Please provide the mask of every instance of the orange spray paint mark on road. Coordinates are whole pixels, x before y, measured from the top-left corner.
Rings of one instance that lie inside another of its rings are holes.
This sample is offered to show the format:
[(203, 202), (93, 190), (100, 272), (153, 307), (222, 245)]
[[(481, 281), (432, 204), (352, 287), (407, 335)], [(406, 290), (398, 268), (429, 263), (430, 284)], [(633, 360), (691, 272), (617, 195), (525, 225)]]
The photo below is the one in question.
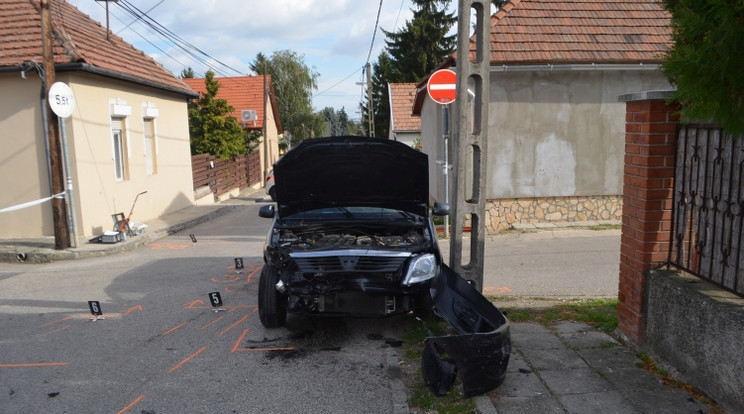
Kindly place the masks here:
[(271, 347), (253, 348), (249, 348), (241, 347), (240, 345), (250, 330), (250, 328), (246, 328), (243, 332), (234, 345), (230, 353), (240, 352), (261, 351), (291, 351), (297, 349), (294, 347)]
[(43, 336), (48, 336), (65, 330), (70, 328), (71, 326), (72, 325), (67, 325), (65, 326), (52, 331), (43, 334)]
[(130, 308), (122, 312), (122, 316), (126, 316), (135, 311), (136, 310), (144, 311), (142, 305), (137, 305), (135, 306)]
[(225, 315), (223, 315), (213, 321), (210, 322), (200, 328), (200, 330), (204, 330), (210, 326), (218, 322), (222, 319), (223, 319)]
[(194, 358), (207, 349), (207, 346), (205, 346), (200, 349), (191, 355), (180, 362), (169, 370), (168, 372), (171, 373), (177, 370), (192, 359)]
[(221, 337), (226, 333), (246, 320), (251, 316), (249, 315), (244, 315), (241, 319), (236, 322), (228, 327), (218, 334), (218, 337)]
[(42, 328), (58, 323), (72, 319), (76, 317), (75, 315), (70, 315), (63, 318), (57, 319), (46, 323), (40, 326)]
[(187, 324), (189, 322), (184, 322), (171, 328), (162, 333), (161, 336), (165, 336), (179, 329)]
[(513, 291), (509, 287), (505, 286), (502, 286), (500, 287), (484, 287), (483, 292), (485, 294), (505, 294)]
[(116, 413), (118, 414), (122, 414), (126, 412), (130, 409), (132, 408), (145, 398), (145, 395), (140, 395), (128, 405), (121, 410)]
[(61, 366), (65, 366), (71, 364), (68, 362), (40, 362), (38, 363), (12, 363), (10, 364), (0, 363), (0, 368), (28, 368), (38, 367)]

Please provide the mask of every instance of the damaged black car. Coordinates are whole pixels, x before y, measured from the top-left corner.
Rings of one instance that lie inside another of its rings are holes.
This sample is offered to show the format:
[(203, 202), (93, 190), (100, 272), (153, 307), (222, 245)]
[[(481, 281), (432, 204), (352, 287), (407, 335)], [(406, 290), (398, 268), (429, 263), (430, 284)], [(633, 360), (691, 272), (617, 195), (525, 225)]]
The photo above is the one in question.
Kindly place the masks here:
[(374, 138), (345, 136), (304, 140), (273, 165), (276, 204), (261, 206), (259, 216), (273, 219), (267, 238), (264, 254), (265, 265), (259, 279), (258, 308), (261, 323), (269, 329), (284, 326), (288, 313), (324, 316), (355, 317), (378, 317), (431, 310), (450, 324), (459, 334), (428, 337), (422, 360), (425, 382), (436, 395), (444, 395), (459, 371), (466, 397), (494, 389), (503, 381), (511, 349), (508, 322), (504, 315), (466, 281), (445, 265), (440, 252), (431, 215), (449, 215), (449, 207), (441, 202), (429, 207), (428, 182), (428, 155), (396, 141)]

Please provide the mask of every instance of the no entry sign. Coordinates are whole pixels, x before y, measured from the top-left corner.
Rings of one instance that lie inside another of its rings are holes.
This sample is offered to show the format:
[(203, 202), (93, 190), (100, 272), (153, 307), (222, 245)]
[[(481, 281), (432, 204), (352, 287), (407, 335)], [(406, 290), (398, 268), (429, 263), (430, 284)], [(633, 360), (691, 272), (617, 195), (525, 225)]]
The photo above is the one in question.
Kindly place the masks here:
[(456, 90), (456, 73), (448, 69), (441, 69), (432, 74), (427, 84), (427, 89), (430, 97), (436, 102), (440, 104), (449, 104), (455, 100)]

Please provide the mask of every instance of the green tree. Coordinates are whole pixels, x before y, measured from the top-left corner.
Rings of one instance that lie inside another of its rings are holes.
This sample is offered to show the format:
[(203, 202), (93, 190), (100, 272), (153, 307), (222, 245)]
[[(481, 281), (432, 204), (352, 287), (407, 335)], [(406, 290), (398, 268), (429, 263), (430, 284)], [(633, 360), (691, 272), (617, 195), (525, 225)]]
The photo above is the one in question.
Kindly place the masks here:
[(682, 114), (684, 118), (696, 121), (712, 121), (718, 123), (728, 132), (735, 135), (744, 134), (744, 52), (744, 3), (740, 0), (663, 0), (664, 7), (671, 13), (672, 37), (675, 43), (668, 52), (662, 69), (672, 84), (678, 88), (673, 97), (682, 105)]
[(353, 125), (343, 107), (340, 111), (336, 111), (333, 107), (326, 107), (321, 112), (325, 118), (327, 131), (327, 135), (332, 136), (339, 136), (350, 135), (350, 131), (353, 129)]
[[(377, 62), (373, 64), (372, 87), (372, 99), (374, 103), (374, 113), (375, 135), (379, 137), (389, 137), (390, 105), (388, 83), (397, 83), (401, 77), (398, 73), (395, 63), (387, 52), (383, 51), (378, 57)], [(365, 116), (368, 110), (365, 105)]]
[(400, 32), (394, 32), (382, 31), (386, 36), (386, 49), (395, 63), (397, 79), (392, 80), (396, 82), (419, 82), (435, 68), (449, 55), (456, 49), (456, 35), (446, 35), (457, 21), (457, 17), (452, 12), (448, 14), (446, 10), (451, 0), (411, 0), (417, 9), (413, 11), (413, 17)]
[(234, 111), (234, 107), (228, 104), (226, 100), (216, 98), (220, 85), (214, 78), (214, 73), (210, 70), (205, 75), (206, 92), (195, 101), (189, 102), (188, 107), (190, 140), (192, 154), (198, 154), (209, 153), (221, 159), (226, 159), (249, 151), (249, 144), (251, 140), (235, 118), (226, 115)]
[(181, 79), (190, 78), (195, 78), (195, 74), (192, 68), (191, 67), (187, 67), (181, 71), (180, 77)]
[(317, 79), (319, 75), (316, 71), (305, 64), (303, 56), (289, 50), (275, 51), (270, 58), (266, 58), (261, 52), (250, 66), (253, 71), (260, 75), (267, 73), (271, 76), (278, 106), (280, 120), (285, 131), (293, 145), (305, 139), (322, 135), (325, 128), (325, 119), (322, 114), (313, 112), (311, 99), (313, 91), (317, 90)]
[(390, 115), (388, 83), (411, 82), (419, 82), (427, 76), (448, 56), (454, 52), (456, 45), (456, 35), (446, 35), (457, 21), (457, 17), (452, 13), (446, 13), (451, 0), (411, 0), (415, 6), (412, 20), (406, 23), (405, 27), (398, 32), (383, 31), (386, 36), (386, 48), (374, 65), (372, 85), (373, 91), (375, 134), (381, 137), (388, 137)]

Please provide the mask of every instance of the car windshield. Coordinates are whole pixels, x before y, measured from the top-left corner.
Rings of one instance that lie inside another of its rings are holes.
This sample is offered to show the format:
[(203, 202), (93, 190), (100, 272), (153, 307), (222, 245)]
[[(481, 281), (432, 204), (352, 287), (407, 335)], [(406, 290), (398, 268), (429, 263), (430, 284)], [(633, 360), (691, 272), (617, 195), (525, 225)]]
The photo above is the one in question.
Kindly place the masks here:
[(351, 219), (356, 221), (367, 220), (394, 220), (398, 219), (421, 220), (418, 216), (405, 211), (393, 209), (377, 207), (361, 207), (355, 206), (351, 207), (335, 206), (330, 206), (322, 208), (304, 211), (285, 217), (286, 220), (346, 220)]

